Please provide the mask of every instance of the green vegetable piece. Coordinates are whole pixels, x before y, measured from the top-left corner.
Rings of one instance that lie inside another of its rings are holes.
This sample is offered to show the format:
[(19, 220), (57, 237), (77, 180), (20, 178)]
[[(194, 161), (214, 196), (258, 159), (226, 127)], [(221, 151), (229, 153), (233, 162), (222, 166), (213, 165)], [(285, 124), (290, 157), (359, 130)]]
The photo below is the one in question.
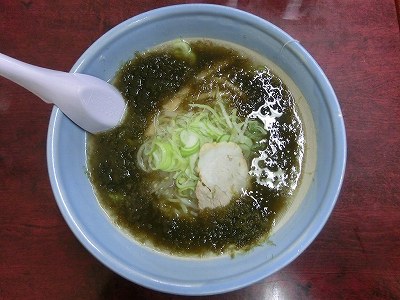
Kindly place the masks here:
[(180, 151), (183, 157), (187, 157), (198, 152), (200, 148), (200, 141), (199, 137), (195, 132), (187, 130), (183, 130), (180, 134), (180, 138), (181, 142), (183, 145), (180, 149)]
[(221, 135), (217, 140), (217, 142), (229, 142), (231, 138), (231, 135), (225, 134), (223, 135)]
[(157, 146), (156, 150), (153, 152), (154, 164), (158, 170), (167, 171), (171, 169), (172, 169), (172, 165), (173, 161), (172, 157), (173, 155), (171, 146), (167, 143), (157, 142), (156, 141), (155, 146)]
[(179, 39), (174, 42), (172, 46), (173, 47), (173, 51), (172, 52), (177, 58), (182, 59), (188, 61), (192, 63), (196, 61), (196, 56), (194, 52), (193, 53), (189, 43), (182, 39)]

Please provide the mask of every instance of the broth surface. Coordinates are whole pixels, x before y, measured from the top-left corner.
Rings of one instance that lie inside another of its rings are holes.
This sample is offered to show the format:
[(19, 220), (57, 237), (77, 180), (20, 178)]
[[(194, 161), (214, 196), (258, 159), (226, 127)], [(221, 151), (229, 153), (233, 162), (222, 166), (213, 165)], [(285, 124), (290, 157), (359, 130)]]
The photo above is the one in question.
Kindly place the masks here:
[[(278, 217), (291, 203), (302, 176), (305, 144), (303, 124), (294, 98), (283, 82), (263, 63), (231, 46), (208, 40), (191, 40), (185, 43), (190, 46), (190, 56), (184, 55), (174, 47), (174, 41), (143, 53), (137, 53), (133, 59), (124, 64), (117, 74), (114, 84), (121, 91), (127, 102), (127, 112), (122, 125), (110, 131), (90, 136), (88, 143), (88, 172), (100, 203), (116, 225), (127, 231), (138, 241), (151, 245), (157, 249), (177, 255), (199, 255), (229, 253), (239, 250), (246, 251), (266, 241)], [(201, 210), (193, 214), (173, 214), (162, 198), (151, 190), (152, 182), (164, 174), (144, 172), (137, 164), (137, 151), (147, 138), (146, 132), (151, 127), (155, 117), (169, 101), (185, 89), (185, 97), (179, 105), (178, 113), (190, 110), (189, 103), (212, 104), (212, 95), (217, 90), (224, 93), (229, 101), (224, 102), (230, 112), (235, 109), (243, 120), (247, 117), (258, 120), (267, 131), (263, 139), (259, 141), (257, 151), (251, 154), (248, 162), (252, 177), (250, 186), (226, 206)]]

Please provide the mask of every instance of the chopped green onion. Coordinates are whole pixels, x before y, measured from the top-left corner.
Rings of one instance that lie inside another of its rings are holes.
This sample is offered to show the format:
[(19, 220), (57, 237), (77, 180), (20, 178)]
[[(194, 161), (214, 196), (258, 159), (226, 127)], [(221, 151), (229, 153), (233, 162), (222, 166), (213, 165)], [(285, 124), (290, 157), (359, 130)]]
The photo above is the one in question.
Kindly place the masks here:
[[(167, 112), (161, 112), (156, 115), (154, 122), (154, 134), (147, 139), (139, 149), (137, 153), (138, 165), (146, 172), (159, 170), (166, 173), (164, 181), (168, 184), (174, 184), (175, 193), (171, 197), (178, 200), (189, 201), (193, 200), (198, 179), (197, 164), (201, 147), (206, 143), (219, 142), (233, 142), (240, 146), (245, 157), (249, 156), (256, 148), (259, 141), (265, 138), (267, 132), (257, 120), (247, 118), (243, 119), (238, 116), (235, 108), (229, 112), (222, 102), (221, 94), (217, 91), (215, 96), (217, 104), (213, 107), (205, 104), (189, 104), (190, 111), (183, 113), (172, 114)], [(190, 205), (195, 206), (191, 201)]]

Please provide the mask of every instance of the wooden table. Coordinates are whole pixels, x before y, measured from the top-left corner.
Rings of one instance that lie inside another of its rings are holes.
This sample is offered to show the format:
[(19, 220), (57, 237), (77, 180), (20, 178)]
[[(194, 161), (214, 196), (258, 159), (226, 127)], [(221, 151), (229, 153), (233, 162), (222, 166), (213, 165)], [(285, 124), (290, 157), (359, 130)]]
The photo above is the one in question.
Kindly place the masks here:
[[(320, 235), (300, 257), (279, 272), (247, 288), (226, 294), (203, 298), (210, 299), (400, 299), (400, 48), (399, 19), (396, 10), (399, 6), (398, 0), (361, 0), (345, 1), (323, 0), (227, 0), (207, 2), (237, 7), (255, 14), (277, 25), (294, 37), (313, 55), (328, 76), (339, 98), (346, 124), (348, 143), (348, 163), (343, 188), (333, 213)], [(152, 291), (125, 280), (108, 269), (90, 255), (74, 236), (62, 218), (52, 194), (46, 167), (46, 138), (51, 106), (44, 104), (27, 91), (0, 77), (0, 299), (181, 299), (185, 298)], [(0, 0), (0, 52), (37, 65), (67, 71), (86, 48), (106, 31), (129, 17), (157, 7), (179, 3), (179, 1), (139, 1), (115, 0), (82, 1), (74, 0), (64, 1)]]

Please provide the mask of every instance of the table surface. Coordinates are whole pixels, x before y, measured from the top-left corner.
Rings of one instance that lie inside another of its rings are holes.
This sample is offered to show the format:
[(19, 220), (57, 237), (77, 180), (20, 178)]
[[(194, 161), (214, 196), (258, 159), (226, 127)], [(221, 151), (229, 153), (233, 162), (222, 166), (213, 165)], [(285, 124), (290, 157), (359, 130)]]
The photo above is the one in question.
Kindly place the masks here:
[[(336, 206), (326, 225), (313, 243), (293, 262), (277, 273), (249, 287), (222, 295), (203, 297), (212, 299), (400, 299), (400, 67), (399, 4), (398, 0), (360, 0), (346, 1), (324, 0), (228, 0), (203, 2), (232, 6), (255, 14), (279, 26), (302, 44), (318, 62), (333, 85), (342, 108), (346, 126), (348, 143), (348, 162), (342, 190)], [(181, 299), (186, 298), (153, 291), (130, 282), (109, 270), (89, 254), (70, 231), (59, 211), (51, 191), (46, 164), (46, 140), (49, 118), (52, 107), (40, 101), (27, 91), (0, 77), (0, 299), (127, 299)], [(194, 1), (130, 1), (126, 0), (66, 1), (0, 0), (0, 52), (40, 66), (67, 71), (87, 47), (105, 32), (127, 18), (157, 7)]]

